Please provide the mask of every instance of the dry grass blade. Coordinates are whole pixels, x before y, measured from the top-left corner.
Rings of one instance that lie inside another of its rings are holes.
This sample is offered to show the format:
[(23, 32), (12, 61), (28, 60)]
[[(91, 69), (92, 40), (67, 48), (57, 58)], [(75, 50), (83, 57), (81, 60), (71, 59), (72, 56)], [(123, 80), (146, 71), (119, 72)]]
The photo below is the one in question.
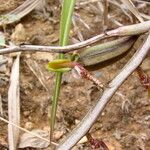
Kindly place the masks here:
[(0, 27), (1, 26), (5, 24), (11, 24), (15, 22), (20, 20), (22, 18), (28, 14), (39, 5), (42, 0), (26, 0), (25, 2), (14, 10), (9, 13), (5, 15), (1, 15), (0, 23)]
[(103, 29), (104, 31), (107, 30), (108, 26), (108, 0), (104, 0), (104, 7), (103, 20), (104, 18), (103, 22), (104, 24)]
[[(36, 137), (47, 142), (50, 142), (48, 139), (44, 138), (41, 136), (37, 134), (27, 130), (26, 129), (19, 126), (1, 117), (0, 116), (0, 120), (13, 126), (21, 130), (21, 131), (25, 131), (24, 132)], [(54, 142), (52, 142), (52, 144), (57, 146), (58, 144)]]
[(140, 22), (143, 22), (144, 21), (139, 12), (136, 8), (131, 0), (121, 0), (127, 7), (136, 17)]
[(1, 94), (0, 96), (0, 116), (3, 116), (3, 112), (2, 101)]
[(110, 2), (111, 4), (116, 6), (123, 11), (121, 12), (123, 13), (129, 18), (132, 23), (133, 21), (133, 20), (132, 16), (128, 13), (126, 9), (123, 9), (125, 8), (121, 5), (119, 5), (121, 4), (116, 1), (113, 1), (109, 0), (109, 4)]
[[(112, 18), (114, 17), (108, 14), (108, 20), (110, 20), (110, 21), (118, 26), (122, 26), (124, 25), (119, 22), (114, 18)], [(99, 3), (98, 1), (97, 6), (100, 12), (100, 14), (103, 14), (104, 12), (103, 5), (100, 1)], [(112, 2), (112, 1), (108, 1), (112, 3), (112, 4), (116, 4), (115, 3), (115, 2), (114, 0), (113, 3)]]
[(47, 90), (45, 91), (49, 91), (49, 88), (46, 81), (47, 81), (45, 78), (45, 77), (40, 67), (39, 66), (34, 60), (28, 59), (26, 62), (31, 71), (32, 71), (37, 78), (45, 89)]
[(81, 31), (78, 26), (74, 17), (72, 19), (72, 24), (73, 22), (74, 29), (77, 34), (77, 36), (80, 41), (84, 41), (84, 39)]
[(143, 13), (140, 13), (141, 16), (145, 19), (150, 20), (150, 15), (147, 15)]
[(73, 17), (75, 20), (77, 22), (84, 26), (86, 29), (90, 31), (91, 29), (89, 25), (84, 21), (78, 13), (74, 13)]
[[(20, 124), (20, 100), (19, 83), (19, 72), (20, 58), (20, 54), (18, 54), (17, 58), (16, 58), (12, 67), (11, 75), (10, 80), (10, 85), (8, 93), (8, 111), (9, 121), (14, 123), (15, 124), (19, 126)], [(10, 124), (8, 126), (8, 138), (9, 146), (9, 150), (16, 150), (19, 138), (19, 129), (15, 127)]]
[(33, 4), (37, 2), (37, 0), (26, 0), (25, 2), (14, 10), (9, 13), (9, 14), (13, 14), (16, 15), (21, 12), (24, 11), (25, 8), (27, 8)]
[[(17, 9), (18, 13), (15, 14), (17, 15), (21, 18), (28, 14), (29, 13), (35, 8), (38, 6), (36, 5), (39, 5), (41, 0), (31, 0), (33, 1), (29, 0), (31, 1), (28, 0), (28, 1), (25, 6), (22, 7), (22, 9), (20, 9), (21, 7)], [(11, 12), (10, 14), (12, 14)]]
[(100, 0), (90, 0), (88, 1), (78, 2), (76, 5), (76, 7), (81, 7), (89, 4), (92, 3), (98, 2)]
[(136, 1), (138, 0), (133, 0), (133, 1), (146, 4), (150, 5), (150, 4), (149, 0), (145, 1), (147, 0), (140, 0)]

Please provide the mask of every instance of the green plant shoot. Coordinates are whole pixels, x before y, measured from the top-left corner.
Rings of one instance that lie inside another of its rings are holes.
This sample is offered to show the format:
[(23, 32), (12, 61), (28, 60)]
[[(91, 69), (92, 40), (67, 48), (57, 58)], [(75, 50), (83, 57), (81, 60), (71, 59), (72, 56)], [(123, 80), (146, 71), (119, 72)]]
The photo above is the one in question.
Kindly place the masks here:
[[(71, 26), (72, 14), (74, 10), (75, 0), (64, 0), (63, 3), (61, 15), (60, 28), (60, 46), (64, 46), (68, 44), (70, 28)], [(58, 72), (56, 73), (56, 77), (54, 93), (52, 100), (52, 104), (51, 117), (51, 122), (50, 124), (51, 128), (50, 139), (52, 142), (53, 136), (54, 127), (56, 116), (56, 114), (58, 99), (60, 91), (61, 82), (62, 76), (62, 74), (63, 70), (62, 72)], [(64, 55), (63, 54), (59, 54), (59, 58), (62, 59), (64, 58)]]
[(48, 71), (53, 72), (60, 72), (61, 73), (70, 71), (72, 67), (70, 67), (71, 63), (72, 63), (71, 60), (67, 59), (55, 59), (54, 61), (50, 62), (49, 62), (47, 67)]

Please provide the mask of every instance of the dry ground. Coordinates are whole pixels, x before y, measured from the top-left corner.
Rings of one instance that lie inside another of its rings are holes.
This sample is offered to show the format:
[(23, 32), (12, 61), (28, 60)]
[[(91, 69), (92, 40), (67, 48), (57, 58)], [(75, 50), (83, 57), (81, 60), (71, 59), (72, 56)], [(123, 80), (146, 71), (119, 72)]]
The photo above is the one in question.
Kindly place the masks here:
[[(91, 134), (96, 138), (102, 139), (104, 141), (109, 144), (112, 149), (121, 150), (150, 150), (150, 101), (147, 96), (147, 93), (140, 83), (136, 73), (133, 73), (121, 87), (119, 90), (126, 98), (126, 100), (115, 95), (107, 106), (102, 115), (97, 121), (91, 130)], [(38, 129), (49, 131), (49, 125), (51, 102), (54, 84), (54, 74), (47, 71), (45, 66), (50, 60), (54, 59), (55, 55), (44, 53), (30, 53), (26, 52), (21, 55), (20, 83), (21, 99), (21, 126), (29, 130)], [(97, 100), (101, 94), (94, 84), (89, 81), (83, 80), (85, 79), (78, 80), (72, 77), (71, 73), (66, 73), (63, 78), (58, 108), (57, 117), (55, 136), (56, 142), (67, 135), (83, 117), (90, 108)], [(59, 33), (59, 20), (60, 10), (59, 3), (57, 2), (51, 5), (47, 12), (50, 19), (43, 15), (43, 13), (36, 10), (25, 17), (19, 22), (24, 26), (26, 32), (27, 40), (26, 42), (30, 44), (49, 45), (58, 45)], [(85, 40), (92, 36), (102, 32), (102, 15), (95, 10), (96, 4), (92, 4), (76, 9), (76, 13), (88, 24), (90, 28), (89, 30), (79, 22), (77, 22), (79, 28)], [(113, 78), (130, 58), (135, 50), (133, 49), (118, 61), (106, 67), (100, 66), (101, 68), (92, 72), (105, 84)], [(10, 62), (6, 64), (6, 68), (2, 74), (6, 74), (5, 78), (0, 78), (0, 94), (3, 105), (4, 117), (7, 118), (7, 93), (9, 85), (9, 78), (12, 62), (14, 55), (10, 54), (4, 56), (9, 58)], [(24, 0), (0, 0), (0, 12), (3, 13), (9, 12), (21, 4)], [(122, 14), (120, 9), (112, 5), (110, 11), (111, 15), (115, 15), (115, 18), (123, 24), (131, 24), (129, 18)], [(7, 144), (7, 125), (0, 120), (0, 144)], [(150, 61), (149, 57), (143, 62), (143, 69), (150, 75)], [(43, 73), (44, 77), (43, 81), (44, 87), (32, 71), (31, 68), (37, 72), (39, 76), (39, 69)], [(82, 143), (77, 145), (74, 149), (78, 150), (80, 149), (89, 150), (90, 148), (89, 143)], [(14, 31), (15, 26), (19, 23), (6, 27), (6, 29), (9, 39)], [(71, 35), (74, 39), (71, 38), (70, 43), (74, 42), (78, 38), (77, 29), (72, 28)], [(150, 15), (150, 5), (139, 10), (142, 12)], [(111, 22), (109, 24), (109, 28), (118, 27)], [(140, 45), (141, 41), (140, 39), (136, 44), (135, 49)], [(38, 64), (38, 71), (35, 70)]]

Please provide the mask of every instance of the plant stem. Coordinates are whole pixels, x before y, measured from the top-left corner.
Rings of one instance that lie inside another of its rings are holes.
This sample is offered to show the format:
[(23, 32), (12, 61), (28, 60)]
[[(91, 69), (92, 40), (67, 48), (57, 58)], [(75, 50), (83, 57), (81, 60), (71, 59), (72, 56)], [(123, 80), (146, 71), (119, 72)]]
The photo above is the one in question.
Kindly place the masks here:
[[(64, 0), (63, 2), (61, 18), (60, 25), (60, 46), (64, 46), (67, 45), (69, 39), (69, 35), (71, 24), (72, 14), (74, 9), (75, 1), (76, 0)], [(51, 123), (50, 124), (51, 128), (50, 137), (50, 141), (54, 140), (53, 139), (53, 136), (54, 126), (56, 118), (56, 113), (58, 101), (58, 99), (60, 91), (62, 75), (62, 73), (56, 73), (56, 79), (55, 84), (54, 95), (52, 101), (51, 119)], [(59, 58), (61, 59), (64, 58), (64, 54), (59, 54)]]

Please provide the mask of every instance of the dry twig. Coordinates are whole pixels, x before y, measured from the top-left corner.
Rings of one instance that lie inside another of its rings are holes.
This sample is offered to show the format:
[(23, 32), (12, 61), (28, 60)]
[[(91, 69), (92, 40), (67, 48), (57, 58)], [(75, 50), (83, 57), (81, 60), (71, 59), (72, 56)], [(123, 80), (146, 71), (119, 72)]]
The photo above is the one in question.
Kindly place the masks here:
[[(19, 126), (1, 117), (0, 116), (0, 120), (15, 127), (21, 130), (21, 131), (25, 131), (24, 132), (34, 136), (38, 138), (47, 142), (51, 142), (49, 140), (42, 137), (37, 134), (34, 133), (27, 130), (26, 129)], [(54, 142), (51, 143), (57, 146), (58, 144)]]
[(104, 16), (103, 14), (104, 20), (104, 24), (103, 29), (104, 31), (107, 30), (108, 26), (108, 0), (104, 0)]
[(97, 42), (103, 39), (115, 36), (126, 36), (137, 35), (142, 34), (150, 30), (150, 21), (145, 21), (145, 22), (137, 24), (130, 25), (117, 28), (118, 29), (111, 30), (105, 33), (103, 33), (99, 35), (93, 37), (85, 41), (71, 45), (67, 46), (45, 46), (31, 45), (27, 45), (13, 46), (8, 48), (0, 49), (0, 54), (4, 54), (9, 53), (23, 51), (39, 51), (55, 53), (65, 53), (80, 49), (84, 47), (88, 46)]

